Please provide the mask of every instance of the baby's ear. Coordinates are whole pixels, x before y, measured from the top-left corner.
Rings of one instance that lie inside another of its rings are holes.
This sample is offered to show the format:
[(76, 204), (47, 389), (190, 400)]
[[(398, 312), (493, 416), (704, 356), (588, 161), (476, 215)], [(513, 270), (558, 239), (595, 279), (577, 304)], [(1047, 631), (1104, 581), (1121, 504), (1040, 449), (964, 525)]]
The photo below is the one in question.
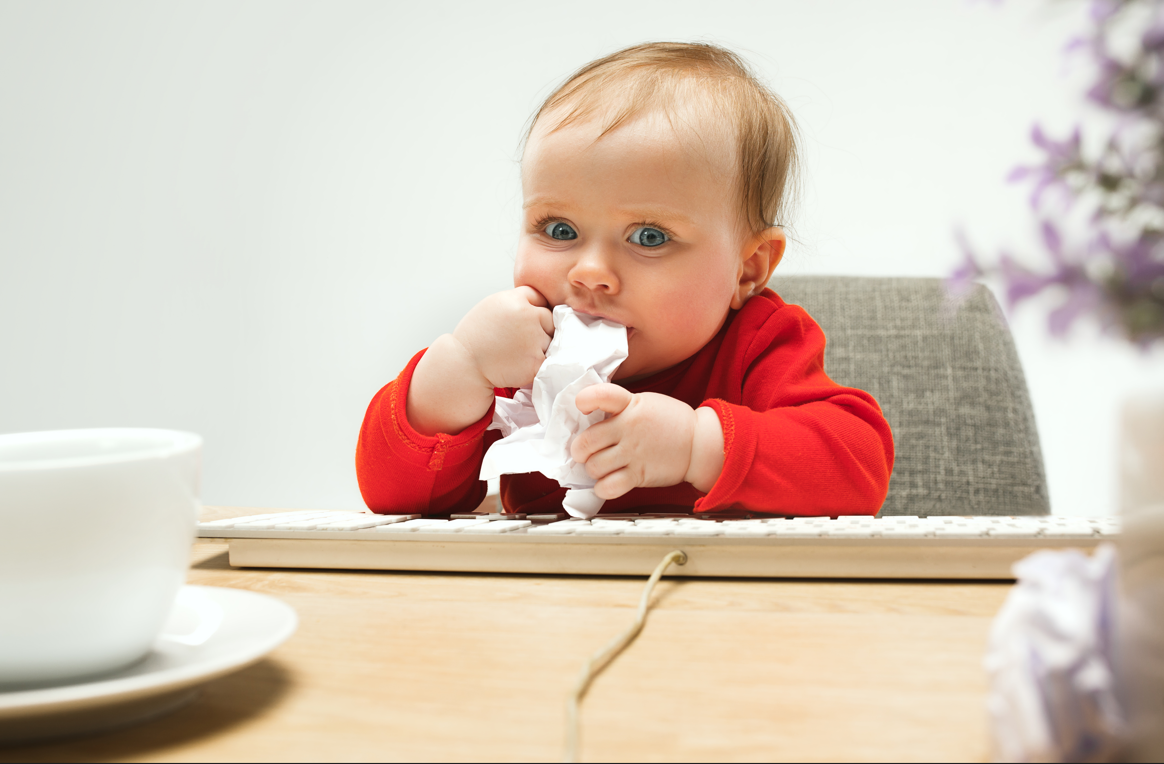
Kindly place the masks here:
[(741, 254), (740, 272), (738, 288), (731, 302), (731, 308), (738, 310), (753, 295), (765, 287), (783, 256), (786, 246), (786, 237), (781, 227), (772, 226), (749, 238)]

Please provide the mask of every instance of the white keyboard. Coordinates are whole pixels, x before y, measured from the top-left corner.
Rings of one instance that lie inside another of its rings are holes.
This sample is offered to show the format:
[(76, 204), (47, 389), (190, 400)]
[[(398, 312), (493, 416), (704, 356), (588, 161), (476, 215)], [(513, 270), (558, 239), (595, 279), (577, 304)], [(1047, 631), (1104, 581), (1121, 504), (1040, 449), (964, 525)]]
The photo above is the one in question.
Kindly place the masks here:
[(590, 521), (568, 519), (563, 515), (460, 515), (433, 517), (328, 511), (300, 511), (257, 515), (200, 523), (199, 537), (228, 539), (230, 564), (241, 567), (259, 567), (563, 574), (646, 575), (672, 549), (685, 551), (688, 564), (671, 568), (668, 575), (736, 577), (1010, 579), (1012, 563), (1039, 549), (1072, 547), (1086, 550), (1119, 534), (1117, 518), (1017, 517), (992, 516), (789, 518), (716, 519), (675, 515), (604, 516)]

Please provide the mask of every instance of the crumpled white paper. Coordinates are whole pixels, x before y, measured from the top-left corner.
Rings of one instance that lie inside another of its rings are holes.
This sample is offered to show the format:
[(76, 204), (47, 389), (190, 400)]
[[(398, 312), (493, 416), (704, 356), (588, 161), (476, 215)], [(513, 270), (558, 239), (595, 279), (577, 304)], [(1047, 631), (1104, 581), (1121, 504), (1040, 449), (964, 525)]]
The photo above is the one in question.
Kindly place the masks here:
[(505, 474), (540, 472), (569, 489), (563, 501), (564, 509), (573, 517), (590, 518), (597, 514), (604, 502), (592, 491), (595, 481), (588, 476), (584, 467), (570, 458), (570, 446), (580, 432), (605, 418), (601, 409), (584, 416), (575, 406), (575, 397), (584, 388), (608, 381), (628, 355), (627, 328), (611, 321), (576, 312), (564, 304), (553, 310), (555, 333), (531, 387), (519, 389), (513, 399), (497, 397), (492, 424), (487, 428), (501, 430), (503, 437), (485, 452), (479, 479), (486, 480)]
[(1117, 606), (1116, 557), (1114, 546), (1101, 545), (1090, 558), (1077, 550), (1035, 552), (1012, 567), (1018, 581), (994, 621), (984, 664), (992, 682), (988, 705), (997, 761), (1059, 762), (1107, 761), (1116, 753), (1125, 724), (1118, 700), (1113, 661), (1115, 610)]

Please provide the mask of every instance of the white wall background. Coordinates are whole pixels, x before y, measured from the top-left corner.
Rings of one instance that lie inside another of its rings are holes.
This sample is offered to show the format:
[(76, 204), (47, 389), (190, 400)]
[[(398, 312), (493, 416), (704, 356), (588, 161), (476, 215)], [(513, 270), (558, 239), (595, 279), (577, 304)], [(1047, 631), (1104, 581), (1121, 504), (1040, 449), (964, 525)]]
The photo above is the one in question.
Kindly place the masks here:
[[(554, 84), (583, 63), (625, 45), (652, 39), (711, 40), (740, 50), (790, 103), (803, 129), (807, 159), (806, 188), (785, 272), (945, 276), (957, 259), (951, 229), (961, 222), (983, 248), (1032, 241), (1024, 189), (1002, 182), (1012, 165), (1035, 158), (1026, 138), (1033, 119), (1061, 132), (1078, 118), (1084, 69), (1064, 74), (1063, 44), (1084, 19), (1082, 6), (1041, 0), (995, 4), (957, 0), (786, 2), (292, 2), (6, 2), (0, 3), (0, 432), (95, 426), (154, 426), (193, 430), (205, 436), (205, 502), (263, 507), (361, 507), (353, 466), (354, 441), (366, 404), (418, 349), (446, 330), (482, 295), (509, 287), (519, 203), (517, 147), (524, 121)], [(1035, 403), (1056, 514), (1104, 514), (1116, 506), (1116, 410), (1127, 390), (1164, 386), (1164, 363), (1083, 331), (1066, 344), (1046, 339), (1041, 312), (1027, 309), (1012, 322)]]

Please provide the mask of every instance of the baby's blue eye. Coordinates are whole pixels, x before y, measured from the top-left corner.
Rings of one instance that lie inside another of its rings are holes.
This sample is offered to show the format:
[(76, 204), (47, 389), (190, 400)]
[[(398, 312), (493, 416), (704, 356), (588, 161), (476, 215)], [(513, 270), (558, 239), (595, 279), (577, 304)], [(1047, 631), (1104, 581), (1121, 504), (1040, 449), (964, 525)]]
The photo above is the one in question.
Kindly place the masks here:
[(639, 227), (632, 232), (629, 241), (632, 243), (647, 247), (658, 247), (665, 243), (669, 240), (666, 234), (656, 228), (648, 227)]
[(572, 227), (565, 223), (561, 222), (554, 222), (545, 226), (544, 231), (547, 235), (554, 239), (561, 240), (572, 240), (577, 238), (577, 233)]

